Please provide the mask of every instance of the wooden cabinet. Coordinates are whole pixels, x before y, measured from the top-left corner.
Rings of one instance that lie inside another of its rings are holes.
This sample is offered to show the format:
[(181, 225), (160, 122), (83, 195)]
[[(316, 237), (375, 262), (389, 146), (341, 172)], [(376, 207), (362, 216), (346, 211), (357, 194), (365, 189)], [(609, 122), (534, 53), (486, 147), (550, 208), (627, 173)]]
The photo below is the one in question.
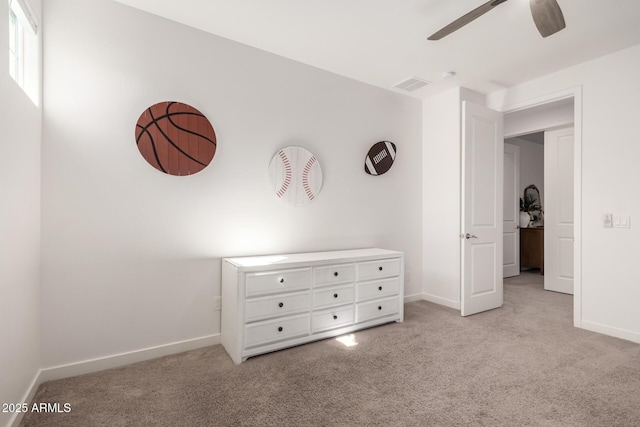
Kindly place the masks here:
[(221, 340), (224, 347), (237, 365), (249, 357), (390, 322), (403, 321), (404, 290), (404, 255), (400, 252), (381, 249), (360, 249), (353, 250), (251, 257), (225, 258), (222, 263), (222, 303)]
[(536, 227), (534, 228), (520, 228), (520, 268), (539, 268), (541, 273), (544, 274), (544, 227)]

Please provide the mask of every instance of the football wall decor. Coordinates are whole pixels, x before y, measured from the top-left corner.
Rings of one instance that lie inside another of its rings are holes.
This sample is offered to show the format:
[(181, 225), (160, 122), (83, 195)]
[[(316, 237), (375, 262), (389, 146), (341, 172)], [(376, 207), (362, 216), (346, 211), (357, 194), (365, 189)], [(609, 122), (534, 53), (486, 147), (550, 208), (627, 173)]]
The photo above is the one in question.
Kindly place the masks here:
[(275, 192), (278, 197), (296, 206), (307, 204), (315, 199), (321, 190), (322, 184), (322, 171), (319, 163), (316, 157), (310, 152), (302, 147), (294, 146), (288, 146), (278, 151), (273, 157), (269, 166), (269, 176)]
[(387, 172), (393, 164), (396, 156), (396, 147), (394, 143), (387, 141), (380, 141), (372, 146), (366, 155), (364, 168), (366, 173), (372, 175), (381, 175)]
[(181, 176), (195, 174), (208, 166), (215, 154), (217, 146), (216, 135), (210, 122), (200, 111), (189, 105), (178, 102), (167, 101), (152, 105), (141, 114), (136, 125), (135, 134), (137, 147), (146, 161), (155, 168), (162, 172), (172, 175)]

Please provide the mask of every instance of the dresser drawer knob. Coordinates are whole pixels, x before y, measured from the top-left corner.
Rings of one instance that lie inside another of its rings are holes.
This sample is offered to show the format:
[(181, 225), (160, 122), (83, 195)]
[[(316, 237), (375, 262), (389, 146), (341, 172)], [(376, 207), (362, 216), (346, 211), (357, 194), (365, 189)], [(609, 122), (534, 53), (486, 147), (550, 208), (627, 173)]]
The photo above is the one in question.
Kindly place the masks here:
[(340, 274), (338, 272), (334, 272), (334, 276), (336, 277)]
[(335, 320), (337, 320), (338, 316), (336, 315), (334, 315), (333, 318)]
[(283, 331), (283, 327), (279, 326), (281, 327), (278, 327), (278, 332), (282, 332)]
[(280, 278), (279, 281), (279, 283), (282, 283), (280, 284), (284, 283), (285, 279), (284, 278)]
[(382, 306), (378, 306), (378, 310), (382, 310)]
[(336, 293), (334, 293), (333, 296), (334, 298), (338, 298), (338, 294)]
[(379, 268), (379, 271), (382, 271), (383, 269), (383, 268), (381, 265)]
[(281, 308), (284, 306), (283, 302), (281, 302), (277, 305)]
[(382, 289), (382, 286), (379, 286), (378, 289), (380, 291), (382, 291), (383, 287)]

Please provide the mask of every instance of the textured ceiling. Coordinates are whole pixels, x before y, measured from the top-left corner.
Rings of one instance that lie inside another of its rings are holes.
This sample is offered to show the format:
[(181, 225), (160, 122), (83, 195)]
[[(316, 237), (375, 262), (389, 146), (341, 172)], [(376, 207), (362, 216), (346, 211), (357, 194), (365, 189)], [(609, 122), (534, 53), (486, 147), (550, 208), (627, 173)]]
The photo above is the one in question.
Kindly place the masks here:
[[(439, 41), (428, 41), (427, 37), (448, 23), (485, 2), (485, 0), (268, 0), (114, 0), (217, 35), (373, 85), (407, 94), (391, 86), (412, 76), (429, 80), (432, 84), (409, 94), (418, 98), (430, 96), (452, 86), (462, 86), (483, 93), (490, 93), (584, 61), (640, 43), (640, 0), (558, 0), (568, 28), (547, 38), (540, 36), (532, 20), (528, 0), (509, 0), (460, 30)], [(454, 79), (444, 80), (440, 77), (447, 71), (456, 71)]]

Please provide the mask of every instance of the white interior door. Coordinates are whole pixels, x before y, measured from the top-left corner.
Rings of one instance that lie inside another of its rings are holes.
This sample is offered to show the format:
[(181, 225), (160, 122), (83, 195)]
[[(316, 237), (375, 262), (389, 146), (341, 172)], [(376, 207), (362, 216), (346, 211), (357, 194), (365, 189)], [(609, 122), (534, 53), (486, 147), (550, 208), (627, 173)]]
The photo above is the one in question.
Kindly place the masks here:
[(503, 278), (520, 275), (520, 248), (519, 215), (520, 161), (520, 147), (512, 144), (504, 143), (504, 195), (503, 218)]
[(502, 268), (503, 246), (502, 216), (503, 212), (503, 121), (502, 114), (484, 107), (464, 101), (463, 106), (462, 159), (462, 169), (461, 262), (461, 315), (466, 316), (502, 306), (503, 300)]
[(544, 289), (552, 291), (573, 294), (574, 230), (574, 132), (573, 127), (569, 127), (545, 132), (544, 150), (545, 160), (545, 169), (544, 234), (544, 262), (545, 266)]

